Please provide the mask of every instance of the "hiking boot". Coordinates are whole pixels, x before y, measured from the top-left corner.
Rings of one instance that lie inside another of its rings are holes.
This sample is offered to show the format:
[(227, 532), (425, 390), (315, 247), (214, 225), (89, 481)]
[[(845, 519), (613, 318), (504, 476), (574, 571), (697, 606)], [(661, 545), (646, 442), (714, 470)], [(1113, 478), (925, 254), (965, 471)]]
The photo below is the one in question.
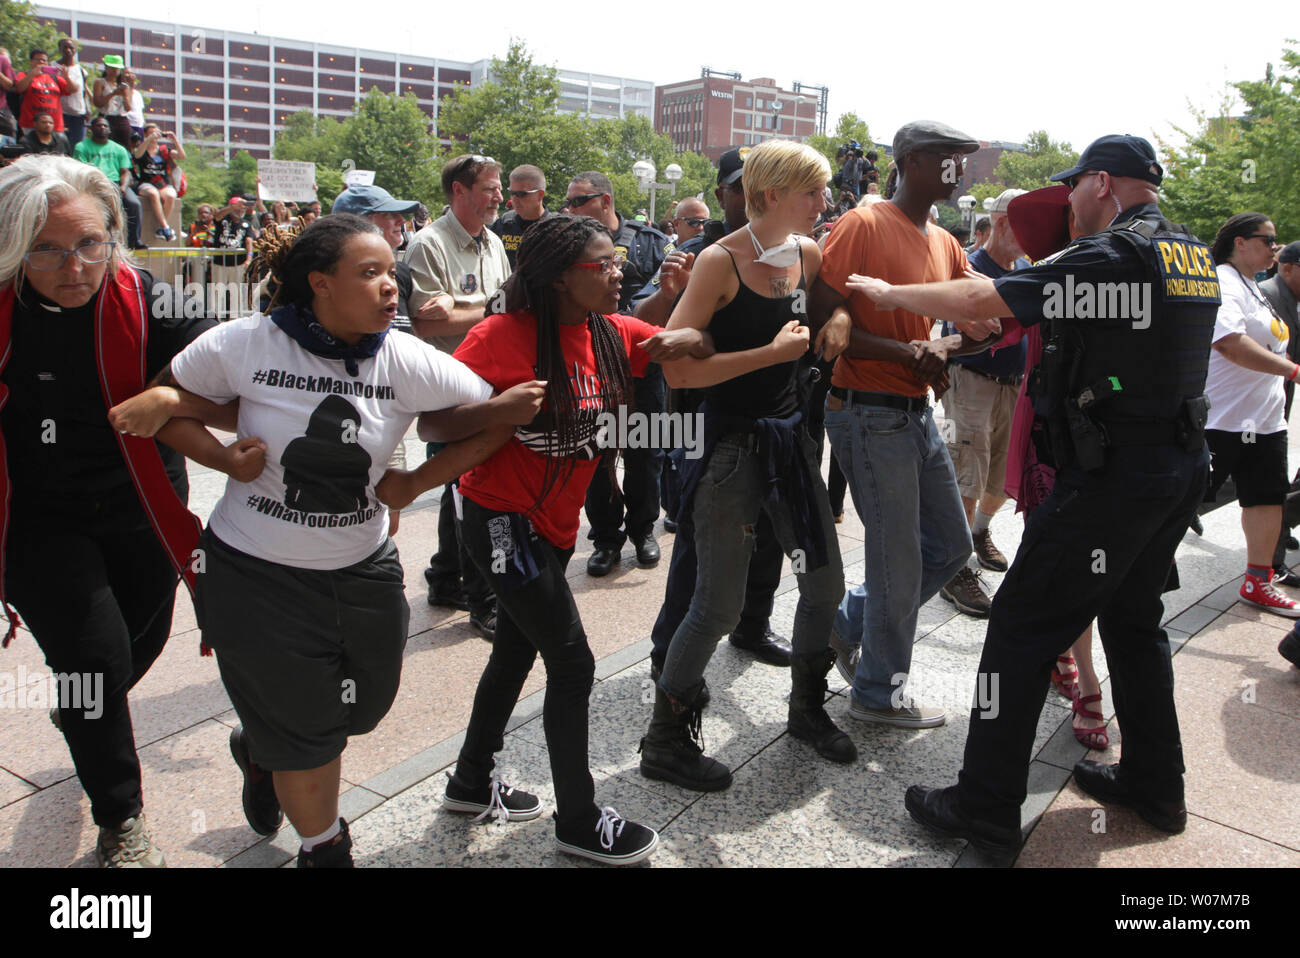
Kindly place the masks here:
[(100, 827), (95, 853), (98, 864), (105, 868), (166, 868), (163, 852), (153, 845), (145, 815), (142, 810), (138, 816), (126, 820), (116, 827)]
[(992, 601), (982, 588), (979, 572), (966, 566), (961, 569), (951, 581), (940, 590), (941, 597), (954, 604), (959, 611), (972, 616), (983, 618), (989, 615)]
[(1008, 562), (1005, 556), (992, 542), (990, 530), (985, 530), (984, 532), (972, 534), (973, 549), (979, 565), (992, 571), (1005, 572), (1008, 568)]
[(834, 762), (845, 764), (852, 762), (857, 758), (857, 748), (845, 733), (838, 729), (825, 711), (827, 688), (826, 676), (836, 658), (834, 651), (828, 649), (806, 655), (791, 656), (792, 691), (790, 697), (787, 728), (791, 736), (812, 745), (819, 755)]
[(340, 831), (333, 839), (315, 847), (309, 852), (300, 847), (296, 868), (353, 868), (354, 864), (351, 854), (352, 843), (347, 822), (340, 817)]
[(699, 688), (687, 701), (675, 700), (656, 685), (654, 710), (650, 726), (637, 749), (641, 753), (640, 772), (647, 778), (667, 781), (691, 790), (708, 792), (726, 789), (733, 781), (728, 767), (703, 754), (702, 735), (702, 706), (699, 702)]
[(242, 801), (243, 810), (250, 827), (261, 836), (274, 834), (283, 822), (284, 817), (274, 787), (272, 775), (252, 761), (248, 748), (246, 733), (242, 726), (237, 726), (230, 735), (229, 746), (233, 757), (243, 776)]
[(430, 606), (451, 608), (466, 612), (469, 608), (466, 595), (459, 582), (455, 580), (435, 580), (432, 568), (425, 568), (424, 574), (428, 588), (427, 595), (427, 601)]
[(479, 634), (484, 639), (490, 643), (494, 641), (498, 615), (496, 603), (494, 599), (485, 608), (470, 610), (469, 621), (470, 628)]
[(1262, 578), (1246, 573), (1239, 595), (1242, 601), (1272, 613), (1291, 618), (1300, 618), (1300, 604), (1286, 596), (1272, 584), (1271, 579), (1267, 581)]
[(564, 829), (556, 822), (556, 844), (560, 851), (607, 864), (620, 865), (632, 864), (649, 857), (658, 845), (658, 834), (653, 829), (622, 818), (612, 807), (604, 807), (592, 828)]
[(836, 628), (832, 627), (829, 646), (836, 654), (835, 667), (842, 679), (848, 684), (852, 686), (861, 652), (860, 646), (856, 644), (851, 645), (840, 636)]
[(493, 818), (500, 823), (531, 820), (541, 816), (542, 806), (537, 796), (509, 786), (495, 776), (486, 787), (476, 789), (467, 787), (449, 772), (447, 785), (442, 804), (445, 809), (453, 812), (476, 813), (475, 822)]

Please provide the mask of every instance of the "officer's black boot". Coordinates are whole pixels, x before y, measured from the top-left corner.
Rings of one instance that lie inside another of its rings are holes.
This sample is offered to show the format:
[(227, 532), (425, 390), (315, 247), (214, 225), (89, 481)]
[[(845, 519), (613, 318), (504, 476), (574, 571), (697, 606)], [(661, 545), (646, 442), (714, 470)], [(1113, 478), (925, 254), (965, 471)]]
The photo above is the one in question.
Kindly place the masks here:
[(826, 677), (835, 660), (835, 654), (830, 648), (813, 653), (791, 656), (792, 689), (789, 703), (788, 730), (793, 737), (812, 745), (822, 757), (838, 763), (849, 763), (857, 759), (857, 750), (851, 739), (834, 725), (824, 708), (827, 690)]
[(726, 766), (704, 755), (701, 740), (702, 706), (699, 699), (702, 683), (684, 700), (675, 700), (657, 686), (653, 715), (648, 731), (638, 747), (641, 754), (640, 771), (646, 778), (668, 781), (687, 789), (699, 791), (717, 791), (727, 788), (732, 783), (732, 775)]

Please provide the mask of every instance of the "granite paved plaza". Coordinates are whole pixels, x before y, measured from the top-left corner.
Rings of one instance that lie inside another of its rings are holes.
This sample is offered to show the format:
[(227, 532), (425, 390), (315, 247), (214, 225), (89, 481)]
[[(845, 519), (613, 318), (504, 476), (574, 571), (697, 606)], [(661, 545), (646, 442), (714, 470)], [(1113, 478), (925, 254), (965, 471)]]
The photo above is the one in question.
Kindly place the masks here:
[[(758, 663), (722, 641), (707, 673), (714, 700), (703, 721), (707, 751), (734, 769), (734, 785), (706, 796), (640, 777), (636, 747), (650, 715), (649, 632), (662, 599), (672, 536), (661, 536), (665, 559), (656, 570), (637, 569), (627, 546), (623, 564), (602, 581), (587, 578), (585, 526), (568, 573), (598, 665), (591, 703), (591, 761), (598, 801), (662, 831), (661, 847), (646, 866), (967, 866), (983, 864), (964, 842), (938, 838), (912, 822), (903, 809), (903, 790), (912, 783), (947, 784), (958, 774), (985, 622), (960, 615), (937, 597), (920, 610), (912, 676), (926, 702), (948, 708), (948, 725), (925, 731), (895, 730), (851, 721), (845, 688), (833, 671), (827, 712), (855, 740), (861, 758), (849, 767), (833, 765), (784, 733), (789, 672)], [(1300, 739), (1300, 675), (1275, 650), (1290, 621), (1248, 609), (1234, 600), (1245, 556), (1238, 509), (1233, 504), (1206, 515), (1204, 539), (1189, 533), (1177, 554), (1183, 587), (1165, 597), (1187, 766), (1188, 830), (1178, 837), (1155, 832), (1124, 809), (1099, 809), (1070, 783), (1069, 769), (1086, 752), (1071, 736), (1067, 704), (1052, 693), (1039, 723), (1023, 825), (1032, 829), (1019, 866), (1097, 865), (1300, 866), (1300, 758), (1291, 744)], [(403, 556), (412, 613), (402, 686), (392, 711), (373, 733), (353, 741), (343, 756), (342, 812), (351, 824), (358, 866), (369, 867), (461, 865), (583, 866), (554, 850), (549, 812), (554, 800), (540, 715), (545, 671), (539, 663), (525, 688), (499, 761), (505, 780), (541, 795), (548, 814), (530, 823), (478, 824), (439, 809), (444, 782), (462, 739), (475, 685), (491, 648), (468, 629), (467, 615), (427, 606), (422, 570), (436, 542), (437, 496), (429, 496), (404, 513), (396, 540)], [(290, 826), (262, 840), (244, 822), (239, 797), (241, 779), (226, 746), (235, 719), (212, 658), (200, 658), (191, 601), (181, 589), (170, 645), (131, 697), (148, 813), (157, 842), (174, 866), (278, 867), (290, 861), (298, 844)], [(41, 707), (0, 712), (0, 860), (7, 866), (92, 866), (96, 830), (61, 737)], [(862, 576), (862, 530), (850, 503), (839, 535), (849, 582)], [(41, 654), (24, 630), (0, 659), (4, 672), (45, 672)], [(192, 465), (192, 507), (205, 519), (225, 480)], [(797, 598), (793, 576), (786, 575), (778, 592), (773, 626), (788, 635)], [(1007, 506), (994, 520), (994, 540), (1011, 555), (1022, 523)], [(1108, 682), (1103, 681), (1104, 712), (1113, 719)], [(407, 440), (412, 464), (423, 454), (413, 437)], [(1113, 756), (1121, 734), (1113, 720), (1109, 727)], [(1106, 662), (1097, 642), (1094, 655), (1103, 680)]]

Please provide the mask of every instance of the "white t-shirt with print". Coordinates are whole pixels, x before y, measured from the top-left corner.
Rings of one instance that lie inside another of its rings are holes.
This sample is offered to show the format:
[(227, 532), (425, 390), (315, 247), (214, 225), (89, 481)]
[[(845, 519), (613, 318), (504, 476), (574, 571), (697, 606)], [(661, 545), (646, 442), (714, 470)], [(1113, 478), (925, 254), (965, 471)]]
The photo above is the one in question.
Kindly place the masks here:
[[(1246, 369), (1212, 350), (1209, 359), (1205, 392), (1211, 404), (1206, 428), (1238, 433), (1251, 432), (1262, 436), (1286, 429), (1284, 415), (1284, 379), (1278, 375)], [(1285, 323), (1274, 315), (1253, 279), (1244, 277), (1231, 265), (1224, 264), (1217, 267), (1222, 301), (1217, 316), (1213, 339), (1215, 343), (1234, 333), (1243, 334), (1274, 354), (1285, 355), (1289, 336)]]
[(211, 529), (222, 541), (241, 552), (284, 565), (317, 570), (339, 569), (363, 560), (381, 546), (387, 537), (388, 514), (373, 492), (399, 442), (418, 413), (491, 398), (492, 387), (458, 361), (410, 335), (388, 334), (375, 357), (357, 360), (359, 376), (348, 376), (343, 361), (310, 354), (264, 315), (256, 314), (211, 328), (172, 360), (171, 370), (180, 386), (216, 403), (226, 403), (240, 397), (237, 437), (258, 437), (267, 444), (265, 469), (251, 484), (230, 480), (210, 518)]

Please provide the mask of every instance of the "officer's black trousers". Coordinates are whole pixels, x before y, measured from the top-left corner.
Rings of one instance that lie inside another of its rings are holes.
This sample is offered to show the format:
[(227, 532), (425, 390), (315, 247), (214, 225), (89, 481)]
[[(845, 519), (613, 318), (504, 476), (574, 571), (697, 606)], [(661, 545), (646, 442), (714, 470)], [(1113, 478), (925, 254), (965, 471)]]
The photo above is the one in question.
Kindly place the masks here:
[(1095, 617), (1106, 657), (1118, 722), (1123, 734), (1121, 763), (1126, 780), (1145, 795), (1162, 800), (1182, 799), (1184, 765), (1173, 695), (1173, 674), (1167, 635), (1159, 624), (1164, 613), (1161, 595), (1177, 547), (1207, 486), (1208, 452), (1188, 453), (1175, 446), (1113, 448), (1103, 469), (1092, 475), (1073, 469), (1062, 470), (1052, 493), (1031, 515), (1017, 554), (994, 599), (980, 667), (979, 686), (992, 707), (972, 709), (963, 767), (959, 777), (961, 803), (970, 816), (1004, 826), (1018, 826), (1036, 728), (1043, 708), (1054, 658), (1064, 653)]

